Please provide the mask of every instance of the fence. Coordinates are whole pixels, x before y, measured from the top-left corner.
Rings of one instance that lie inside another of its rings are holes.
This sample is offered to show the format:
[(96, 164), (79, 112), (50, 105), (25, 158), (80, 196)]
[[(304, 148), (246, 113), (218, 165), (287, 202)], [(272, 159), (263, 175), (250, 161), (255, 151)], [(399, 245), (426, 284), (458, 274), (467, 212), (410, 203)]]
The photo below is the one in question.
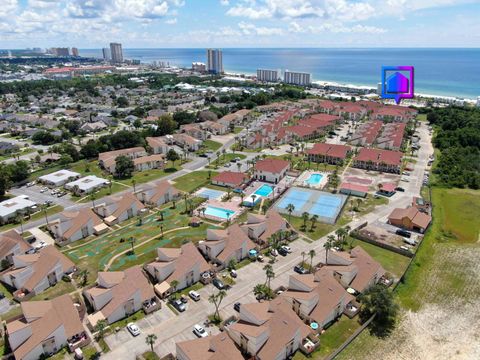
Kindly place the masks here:
[(368, 243), (385, 249), (399, 254), (407, 257), (412, 258), (414, 257), (414, 253), (411, 252), (386, 243), (376, 241), (360, 234), (357, 230), (350, 232), (351, 236), (355, 238)]

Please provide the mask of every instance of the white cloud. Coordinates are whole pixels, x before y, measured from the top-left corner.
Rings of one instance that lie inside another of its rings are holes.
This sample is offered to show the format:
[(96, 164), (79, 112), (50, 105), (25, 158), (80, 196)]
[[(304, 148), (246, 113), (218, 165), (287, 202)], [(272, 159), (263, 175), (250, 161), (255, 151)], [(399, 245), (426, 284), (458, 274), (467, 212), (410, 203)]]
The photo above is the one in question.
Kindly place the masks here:
[(0, 18), (8, 17), (10, 15), (17, 11), (18, 4), (17, 0), (2, 0), (2, 3), (0, 7)]
[(240, 22), (238, 25), (241, 30), (243, 34), (248, 35), (270, 36), (275, 35), (282, 35), (284, 31), (280, 28), (268, 27), (258, 27), (252, 24), (243, 22)]
[(171, 18), (173, 19), (169, 19), (165, 21), (166, 24), (173, 25), (177, 23), (177, 18)]
[(229, 0), (220, 0), (220, 4), (223, 6), (229, 6), (230, 4)]

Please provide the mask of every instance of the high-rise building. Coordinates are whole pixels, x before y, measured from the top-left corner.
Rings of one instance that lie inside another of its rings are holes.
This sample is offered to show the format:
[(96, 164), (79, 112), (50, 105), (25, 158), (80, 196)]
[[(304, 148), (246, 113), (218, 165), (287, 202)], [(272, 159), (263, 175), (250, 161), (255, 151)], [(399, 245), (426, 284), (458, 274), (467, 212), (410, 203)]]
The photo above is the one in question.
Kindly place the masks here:
[(311, 84), (311, 74), (309, 73), (297, 72), (293, 72), (286, 70), (285, 69), (284, 76), (284, 83), (289, 84), (303, 86), (307, 86)]
[(122, 63), (123, 61), (123, 54), (122, 45), (119, 43), (110, 43), (110, 49), (111, 59), (113, 63)]
[(277, 82), (279, 78), (279, 74), (278, 70), (258, 69), (257, 70), (257, 79), (258, 81), (271, 82)]
[(381, 96), (382, 94), (382, 83), (380, 82), (378, 83), (377, 84), (377, 91), (376, 91), (378, 96)]
[(65, 48), (55, 47), (57, 48), (52, 48), (50, 52), (54, 55), (57, 56), (68, 56), (70, 55), (69, 48)]
[(202, 62), (192, 62), (192, 71), (197, 72), (203, 73), (206, 72), (206, 64)]
[(480, 108), (480, 96), (478, 96), (477, 99), (476, 106)]
[(108, 48), (102, 48), (102, 53), (104, 62), (105, 61), (110, 61), (111, 59), (110, 49)]
[(73, 48), (72, 46), (71, 51), (72, 56), (77, 57), (79, 56), (79, 52), (78, 48), (74, 47)]
[(207, 69), (209, 73), (215, 74), (219, 74), (223, 73), (223, 65), (222, 50), (218, 49), (207, 49)]

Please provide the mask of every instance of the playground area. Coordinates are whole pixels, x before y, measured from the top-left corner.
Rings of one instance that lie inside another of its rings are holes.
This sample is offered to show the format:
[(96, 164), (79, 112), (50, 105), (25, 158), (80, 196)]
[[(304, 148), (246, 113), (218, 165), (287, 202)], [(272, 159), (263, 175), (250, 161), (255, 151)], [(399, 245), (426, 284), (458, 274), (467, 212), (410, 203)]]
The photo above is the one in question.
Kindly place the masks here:
[[(198, 227), (189, 227), (191, 217), (186, 212), (185, 201), (179, 201), (174, 209), (170, 204), (144, 217), (141, 221), (137, 218), (125, 222), (116, 227), (112, 231), (97, 237), (93, 237), (73, 243), (65, 247), (62, 252), (72, 260), (80, 270), (88, 270), (88, 284), (93, 283), (96, 279), (98, 271), (111, 270), (120, 270), (138, 264), (153, 260), (156, 255), (155, 249), (160, 246), (167, 247), (180, 247), (184, 241), (198, 241), (203, 237), (207, 228), (216, 225), (202, 224)], [(205, 199), (192, 198), (189, 206), (192, 210)], [(135, 250), (132, 252), (132, 245)], [(131, 239), (134, 239), (133, 245)]]

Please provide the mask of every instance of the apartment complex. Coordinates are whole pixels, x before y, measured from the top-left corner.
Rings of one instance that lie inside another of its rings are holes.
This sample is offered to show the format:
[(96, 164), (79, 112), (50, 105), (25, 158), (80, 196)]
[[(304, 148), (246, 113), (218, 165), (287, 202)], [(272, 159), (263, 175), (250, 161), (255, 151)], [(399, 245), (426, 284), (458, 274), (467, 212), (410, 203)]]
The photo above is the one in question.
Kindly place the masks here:
[(278, 70), (258, 69), (257, 70), (257, 79), (258, 81), (269, 82), (277, 82), (279, 78), (279, 74)]
[(289, 84), (303, 86), (307, 86), (311, 85), (312, 77), (310, 73), (299, 72), (295, 72), (286, 70), (284, 73), (284, 83)]
[(111, 59), (113, 63), (123, 63), (124, 59), (123, 58), (123, 53), (122, 44), (118, 43), (110, 43), (110, 49)]
[(207, 49), (207, 70), (209, 73), (216, 74), (220, 74), (224, 72), (223, 65), (223, 57), (222, 50), (218, 49)]

